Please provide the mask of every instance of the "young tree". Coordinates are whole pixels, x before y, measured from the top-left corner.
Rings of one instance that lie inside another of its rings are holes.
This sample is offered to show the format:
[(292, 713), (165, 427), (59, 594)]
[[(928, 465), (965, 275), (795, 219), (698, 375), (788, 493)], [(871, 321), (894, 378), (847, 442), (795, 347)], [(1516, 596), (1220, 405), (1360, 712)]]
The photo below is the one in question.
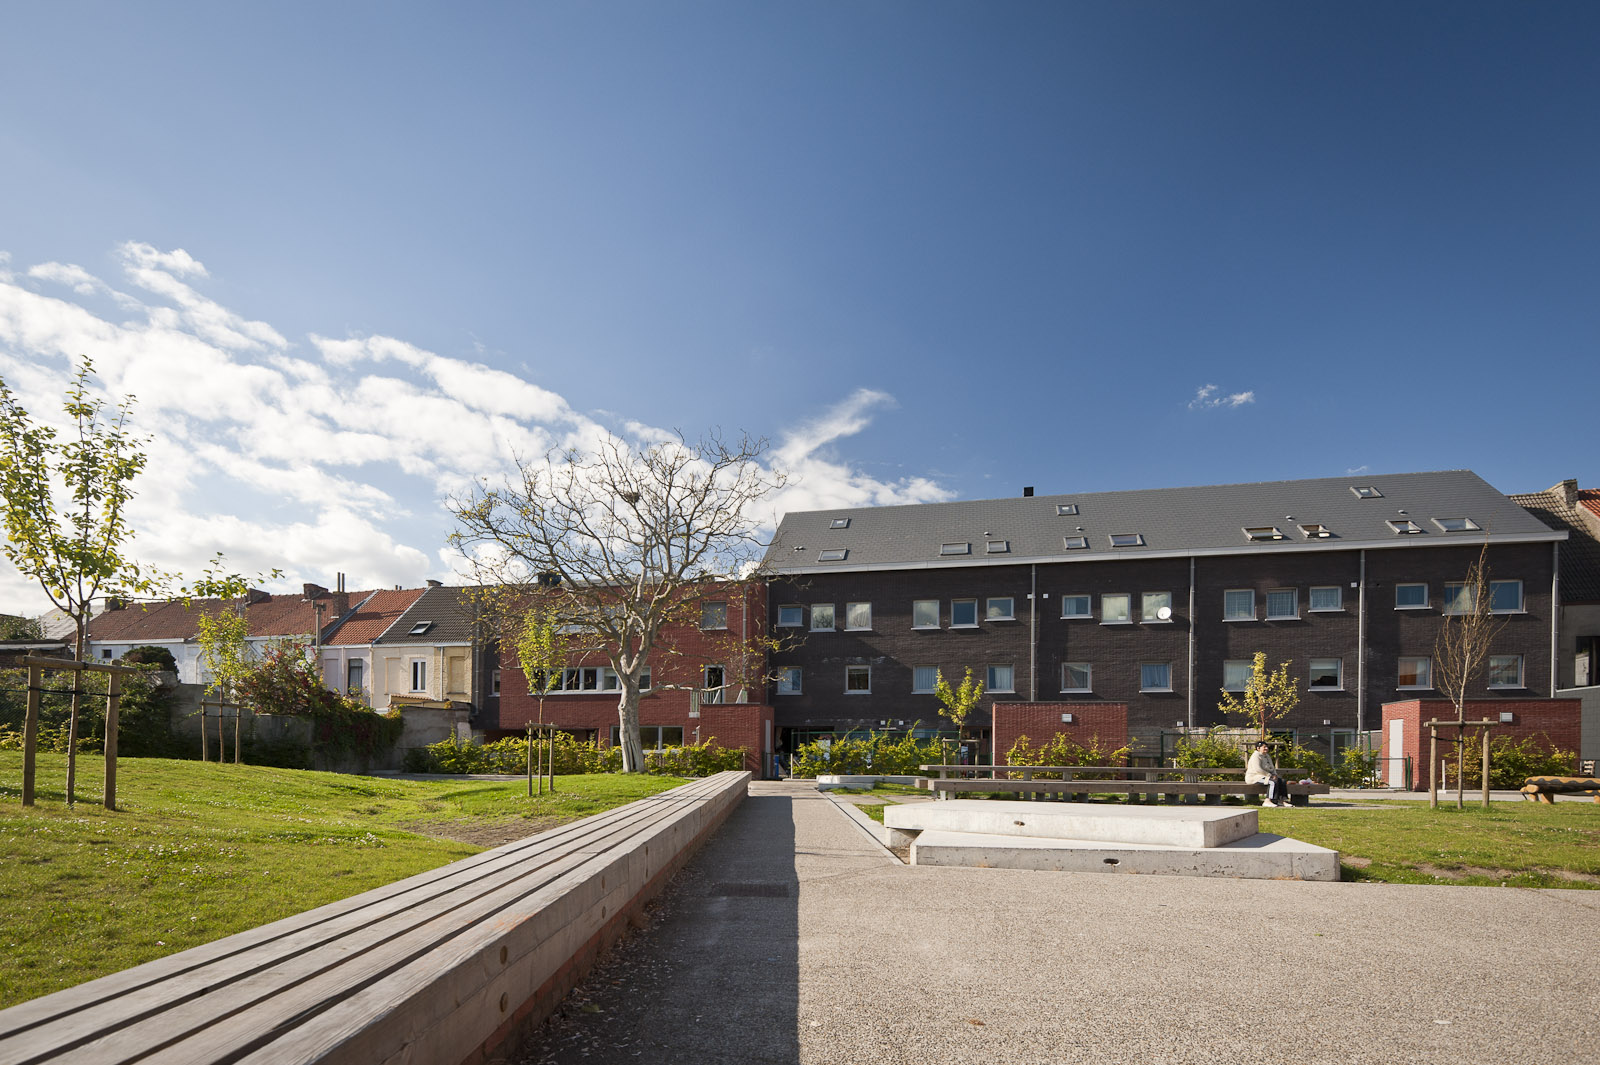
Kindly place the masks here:
[[(462, 551), (471, 576), (479, 585), (503, 588), (508, 601), (537, 605), (551, 621), (576, 633), (575, 649), (602, 654), (617, 675), (620, 689), (618, 712), (625, 772), (645, 770), (638, 715), (641, 679), (654, 654), (677, 652), (657, 642), (664, 626), (698, 620), (702, 586), (720, 580), (734, 587), (755, 581), (762, 547), (753, 506), (785, 478), (765, 464), (766, 442), (743, 437), (730, 443), (713, 434), (693, 444), (682, 437), (638, 448), (609, 435), (587, 452), (552, 452), (539, 461), (519, 460), (517, 476), (500, 486), (481, 484), (469, 495), (451, 502), (458, 526), (448, 542)], [(652, 676), (654, 690), (665, 688), (658, 669)]]
[(943, 676), (942, 671), (936, 670), (936, 683), (934, 693), (943, 710), (943, 715), (958, 727), (958, 742), (965, 740), (966, 721), (977, 708), (985, 690), (984, 682), (975, 678), (972, 668), (968, 667), (960, 685), (953, 688)]
[[(239, 686), (255, 667), (248, 643), (247, 599), (250, 585), (241, 575), (222, 573), (223, 556), (218, 553), (186, 597), (186, 609), (198, 609), (196, 638), (200, 648), (202, 668), (211, 678), (206, 691), (217, 696), (220, 704), (235, 704), (235, 762), (239, 761), (242, 717), (237, 705)], [(221, 718), (219, 705), (219, 744), (221, 740)], [(281, 577), (281, 570), (273, 570), (271, 576)]]
[(1485, 676), (1492, 644), (1505, 625), (1506, 618), (1493, 614), (1492, 590), (1485, 542), (1477, 559), (1469, 566), (1464, 581), (1455, 588), (1451, 601), (1445, 603), (1444, 618), (1436, 640), (1433, 670), (1435, 687), (1448, 697), (1456, 711), (1457, 747), (1457, 806), (1464, 807), (1464, 762), (1467, 694), (1473, 684)]
[(1253, 659), (1251, 678), (1246, 687), (1242, 700), (1226, 689), (1222, 691), (1222, 700), (1218, 707), (1222, 712), (1243, 714), (1258, 729), (1261, 741), (1267, 740), (1270, 723), (1289, 714), (1298, 705), (1299, 693), (1297, 685), (1289, 675), (1289, 662), (1282, 663), (1276, 671), (1268, 673), (1266, 665), (1267, 657), (1264, 652), (1256, 652)]
[[(18, 570), (38, 583), (52, 603), (74, 621), (76, 659), (84, 661), (87, 650), (86, 632), (96, 599), (146, 593), (154, 589), (154, 576), (141, 569), (124, 550), (133, 535), (126, 512), (133, 495), (132, 483), (147, 463), (141, 439), (127, 427), (133, 396), (108, 412), (105, 400), (91, 394), (92, 361), (84, 357), (66, 390), (63, 407), (70, 428), (64, 434), (34, 419), (4, 381), (0, 379), (0, 489), (7, 536), (3, 551)], [(81, 671), (76, 672), (69, 720), (67, 802), (74, 803), (76, 741), (82, 689)]]
[[(528, 693), (536, 696), (538, 703), (538, 722), (542, 736), (544, 700), (549, 693), (560, 688), (568, 651), (568, 641), (564, 630), (535, 608), (524, 614), (516, 633), (515, 647), (519, 665), (526, 679)], [(529, 751), (529, 789), (532, 794), (534, 743), (530, 734)], [(550, 790), (555, 791), (553, 763), (554, 751), (552, 742), (550, 773)], [(543, 775), (541, 771), (539, 792), (543, 792)]]

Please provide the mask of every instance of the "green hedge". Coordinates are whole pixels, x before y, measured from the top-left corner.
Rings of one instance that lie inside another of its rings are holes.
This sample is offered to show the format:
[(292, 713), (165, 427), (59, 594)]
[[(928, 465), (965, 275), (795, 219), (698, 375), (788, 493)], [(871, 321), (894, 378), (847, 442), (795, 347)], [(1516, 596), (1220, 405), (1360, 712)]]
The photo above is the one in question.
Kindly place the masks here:
[(829, 749), (813, 743), (800, 746), (791, 758), (791, 775), (798, 777), (813, 777), (830, 774), (851, 775), (916, 775), (920, 764), (942, 764), (948, 756), (949, 741), (941, 742), (938, 738), (919, 739), (908, 733), (896, 735), (869, 733), (863, 736), (852, 734), (834, 738)]
[[(407, 751), (404, 768), (411, 772), (450, 774), (526, 774), (528, 765), (528, 740), (519, 736), (484, 744), (449, 739), (426, 747)], [(714, 736), (705, 742), (645, 752), (645, 773), (695, 778), (744, 768), (746, 749), (717, 746)], [(622, 772), (622, 753), (620, 747), (601, 747), (591, 742), (580, 742), (568, 733), (555, 733), (554, 769), (557, 775), (611, 773)]]

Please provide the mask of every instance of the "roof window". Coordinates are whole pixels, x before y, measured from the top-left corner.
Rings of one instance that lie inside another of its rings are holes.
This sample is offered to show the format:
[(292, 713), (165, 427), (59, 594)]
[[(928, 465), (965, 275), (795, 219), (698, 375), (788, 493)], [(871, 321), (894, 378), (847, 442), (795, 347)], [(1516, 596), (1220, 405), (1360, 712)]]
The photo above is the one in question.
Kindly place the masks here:
[(1284, 535), (1277, 527), (1268, 526), (1266, 527), (1244, 527), (1244, 533), (1250, 541), (1273, 541), (1286, 539)]
[(848, 553), (848, 549), (827, 549), (819, 552), (817, 557), (819, 562), (833, 562), (844, 561), (847, 557)]
[(1351, 486), (1351, 490), (1357, 497), (1361, 499), (1382, 498), (1382, 493), (1374, 486), (1366, 485), (1368, 486)]
[(425, 634), (432, 629), (434, 623), (431, 621), (423, 621), (413, 625), (407, 635), (420, 635)]
[(1002, 539), (991, 539), (986, 542), (986, 552), (992, 554), (1005, 553), (1009, 553), (1009, 541)]
[(1302, 523), (1299, 527), (1304, 536), (1308, 539), (1331, 538), (1333, 534), (1327, 526), (1319, 523)]
[(1087, 537), (1081, 536), (1070, 536), (1064, 537), (1064, 544), (1065, 548), (1070, 550), (1079, 549), (1086, 549), (1088, 545)]
[(1110, 542), (1112, 547), (1123, 547), (1144, 546), (1144, 541), (1142, 534), (1135, 533), (1131, 534), (1110, 534)]
[(1056, 504), (1056, 514), (1059, 516), (1074, 516), (1079, 513), (1077, 504), (1074, 503)]
[(830, 528), (835, 529), (844, 529), (849, 527), (851, 519), (848, 517), (839, 517), (831, 520)]
[(1432, 518), (1433, 523), (1443, 532), (1466, 532), (1477, 531), (1481, 528), (1476, 522), (1469, 518), (1463, 517), (1454, 517), (1452, 518)]
[(1405, 535), (1422, 533), (1423, 529), (1414, 522), (1408, 519), (1390, 519), (1387, 523), (1395, 533)]
[(965, 555), (970, 554), (970, 543), (966, 542), (951, 542), (941, 544), (939, 555), (949, 556), (956, 555)]

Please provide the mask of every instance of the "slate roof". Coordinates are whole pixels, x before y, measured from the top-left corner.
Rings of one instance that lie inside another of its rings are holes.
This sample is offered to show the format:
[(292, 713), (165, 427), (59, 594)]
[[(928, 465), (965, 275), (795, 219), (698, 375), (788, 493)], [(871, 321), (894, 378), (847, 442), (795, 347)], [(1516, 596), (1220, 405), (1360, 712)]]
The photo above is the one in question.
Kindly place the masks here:
[(1508, 497), (1553, 529), (1565, 531), (1570, 535), (1560, 552), (1561, 599), (1566, 603), (1600, 602), (1600, 540), (1596, 538), (1600, 523), (1600, 491), (1575, 491), (1576, 498), (1569, 499), (1564, 482), (1542, 492), (1512, 495)]
[[(386, 632), (402, 614), (413, 605), (423, 593), (424, 589), (395, 589), (364, 593), (354, 593), (350, 602), (359, 604), (348, 617), (324, 642), (324, 646), (362, 646), (371, 644)], [(358, 601), (363, 594), (366, 598)]]
[[(1471, 472), (1460, 470), (1096, 493), (1072, 494), (792, 513), (784, 517), (765, 559), (779, 573), (842, 572), (860, 569), (920, 568), (1180, 556), (1262, 554), (1279, 551), (1382, 549), (1492, 542), (1551, 541), (1565, 538)], [(1244, 531), (1247, 527), (1276, 527), (1283, 539), (1253, 543)], [(1432, 519), (1468, 518), (1479, 528), (1446, 533)], [(1402, 536), (1386, 524), (1389, 519), (1414, 521), (1422, 531)], [(1308, 538), (1299, 525), (1318, 522), (1331, 532), (1327, 538)], [(1136, 546), (1113, 547), (1110, 537), (1134, 533), (1142, 539)], [(941, 544), (968, 544), (968, 554), (941, 555)], [(1353, 487), (1373, 487), (1380, 496), (1359, 498)], [(1067, 548), (1066, 537), (1084, 537), (1084, 548)], [(1072, 505), (1077, 513), (1058, 513), (1059, 508)], [(823, 553), (845, 551), (842, 560)]]
[[(400, 615), (374, 643), (386, 645), (423, 645), (472, 642), (473, 636), (473, 607), (470, 588), (436, 586), (427, 588), (413, 604)], [(426, 631), (412, 635), (411, 629), (423, 624), (429, 625)]]

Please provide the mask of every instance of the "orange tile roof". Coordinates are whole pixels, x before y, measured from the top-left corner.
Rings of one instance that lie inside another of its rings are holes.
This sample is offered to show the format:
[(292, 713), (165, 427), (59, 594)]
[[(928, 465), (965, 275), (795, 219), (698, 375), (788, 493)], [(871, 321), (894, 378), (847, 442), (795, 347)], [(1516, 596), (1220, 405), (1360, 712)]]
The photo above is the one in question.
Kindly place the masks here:
[(423, 593), (423, 589), (378, 590), (372, 593), (360, 592), (351, 593), (351, 602), (360, 604), (347, 620), (325, 641), (326, 645), (350, 646), (370, 644), (387, 630), (399, 616), (412, 606)]

